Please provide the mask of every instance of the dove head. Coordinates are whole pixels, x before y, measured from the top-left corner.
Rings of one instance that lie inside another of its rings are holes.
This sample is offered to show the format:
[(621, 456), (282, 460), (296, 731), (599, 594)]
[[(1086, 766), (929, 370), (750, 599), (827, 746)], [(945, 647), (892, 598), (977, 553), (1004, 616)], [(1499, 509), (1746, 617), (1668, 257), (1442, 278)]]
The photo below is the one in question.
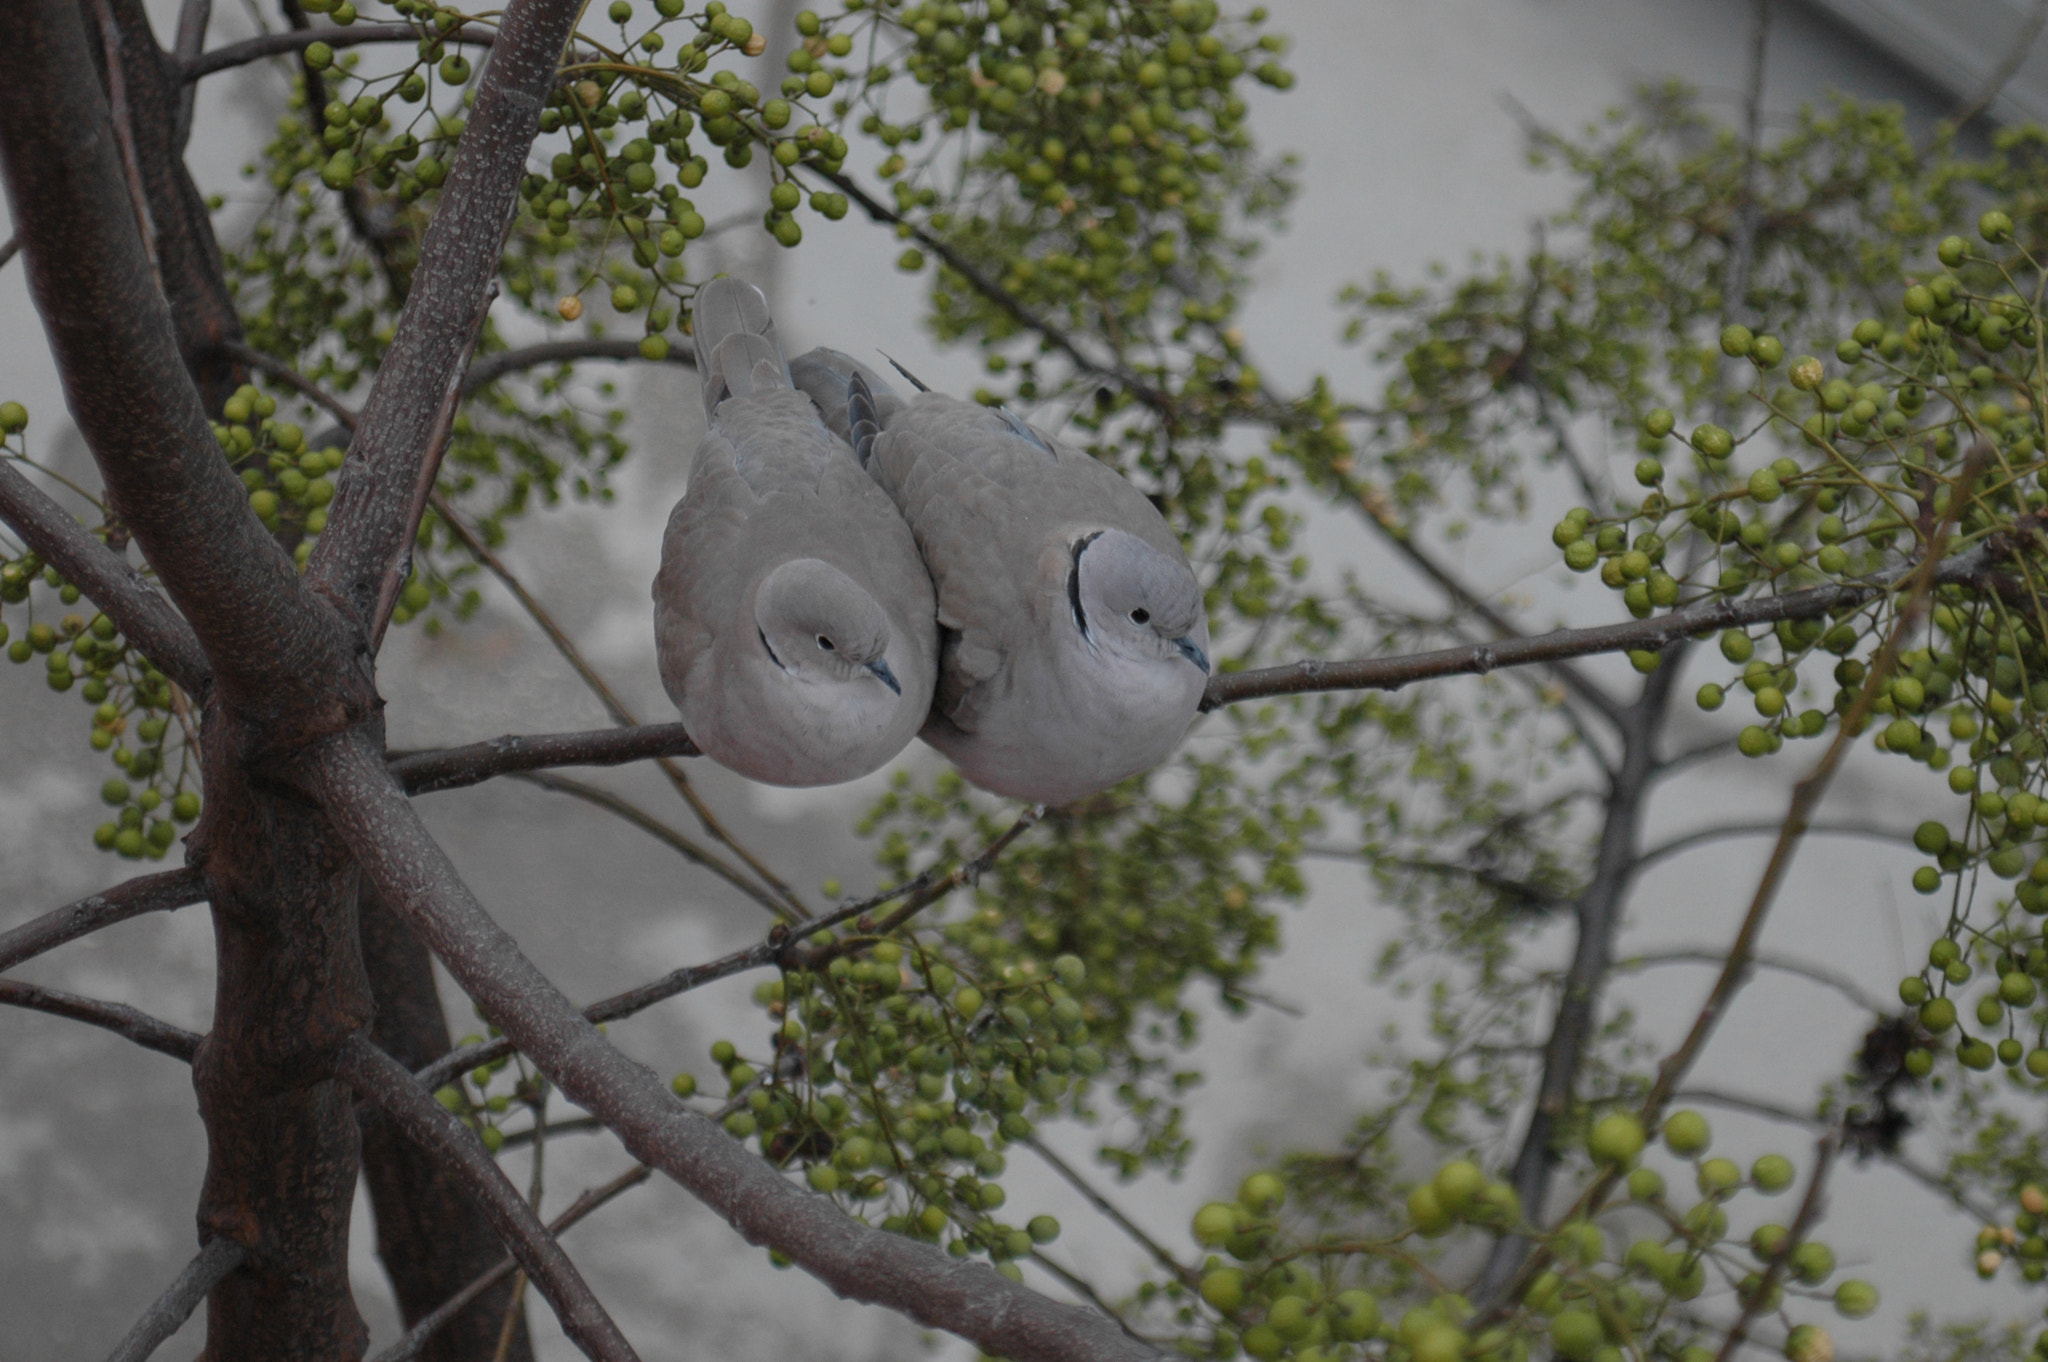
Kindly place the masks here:
[(756, 596), (755, 619), (762, 646), (775, 666), (804, 684), (872, 686), (894, 698), (902, 688), (885, 660), (892, 629), (886, 612), (873, 596), (838, 568), (817, 559), (801, 559), (782, 564), (766, 575)]
[(1199, 585), (1185, 563), (1127, 532), (1111, 529), (1085, 535), (1074, 543), (1067, 588), (1075, 625), (1090, 643), (1128, 661), (1187, 668), (1205, 675), (1210, 671), (1208, 630)]

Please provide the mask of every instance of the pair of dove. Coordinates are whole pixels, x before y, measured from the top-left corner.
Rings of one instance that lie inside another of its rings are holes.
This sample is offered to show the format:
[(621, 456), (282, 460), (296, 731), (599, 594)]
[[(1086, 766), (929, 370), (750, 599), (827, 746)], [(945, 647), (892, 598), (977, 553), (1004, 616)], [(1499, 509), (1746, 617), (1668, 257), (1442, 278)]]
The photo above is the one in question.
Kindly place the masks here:
[(729, 276), (708, 282), (696, 297), (694, 335), (708, 425), (685, 496), (670, 515), (654, 590), (659, 671), (693, 741), (718, 763), (763, 783), (802, 787), (847, 781), (879, 768), (920, 735), (984, 790), (1037, 803), (1066, 804), (1157, 766), (1176, 748), (1197, 711), (1210, 667), (1202, 593), (1176, 537), (1144, 494), (1091, 457), (1048, 440), (1012, 413), (922, 390), (906, 398), (846, 355), (822, 348), (785, 362), (763, 294)]

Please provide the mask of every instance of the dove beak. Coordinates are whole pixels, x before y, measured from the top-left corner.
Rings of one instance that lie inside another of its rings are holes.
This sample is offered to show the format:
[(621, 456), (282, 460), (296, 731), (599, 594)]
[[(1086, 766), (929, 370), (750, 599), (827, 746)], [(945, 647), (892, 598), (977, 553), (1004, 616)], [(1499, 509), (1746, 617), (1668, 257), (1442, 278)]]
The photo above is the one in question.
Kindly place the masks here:
[(884, 659), (877, 659), (864, 665), (866, 670), (872, 673), (893, 692), (899, 696), (903, 693), (900, 684)]
[(1188, 660), (1196, 666), (1207, 676), (1211, 671), (1210, 660), (1201, 648), (1191, 638), (1183, 637), (1172, 640), (1174, 647)]

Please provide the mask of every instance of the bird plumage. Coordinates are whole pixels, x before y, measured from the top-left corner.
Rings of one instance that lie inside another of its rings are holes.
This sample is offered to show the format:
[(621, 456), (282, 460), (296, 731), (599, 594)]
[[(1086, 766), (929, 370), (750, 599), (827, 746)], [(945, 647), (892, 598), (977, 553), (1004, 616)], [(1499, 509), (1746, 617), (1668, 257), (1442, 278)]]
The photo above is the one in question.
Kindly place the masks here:
[(935, 706), (920, 735), (949, 756), (976, 785), (1036, 802), (1067, 803), (1158, 765), (1172, 752), (1196, 713), (1208, 672), (1208, 633), (1198, 585), (1175, 535), (1147, 498), (1121, 476), (1084, 453), (1050, 441), (1011, 413), (927, 391), (903, 397), (874, 373), (839, 352), (816, 350), (791, 361), (791, 376), (893, 500), (910, 526), (937, 589), (940, 654)]
[(884, 764), (907, 744), (927, 716), (937, 668), (933, 590), (910, 531), (888, 496), (861, 469), (848, 446), (825, 427), (810, 401), (792, 387), (763, 295), (743, 281), (719, 278), (698, 291), (694, 327), (709, 428), (699, 450), (688, 489), (670, 517), (654, 589), (658, 661), (663, 681), (695, 742), (716, 761), (752, 778), (777, 785), (820, 785), (852, 779)]

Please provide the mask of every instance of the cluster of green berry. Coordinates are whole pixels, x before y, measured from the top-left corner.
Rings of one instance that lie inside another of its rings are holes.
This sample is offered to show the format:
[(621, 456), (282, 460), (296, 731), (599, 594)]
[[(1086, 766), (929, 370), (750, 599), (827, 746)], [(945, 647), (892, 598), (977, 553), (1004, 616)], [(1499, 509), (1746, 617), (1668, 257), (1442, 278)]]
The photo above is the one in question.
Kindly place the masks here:
[(318, 534), (324, 529), (328, 506), (334, 495), (333, 475), (340, 469), (346, 452), (338, 446), (310, 449), (302, 426), (277, 419), (277, 400), (246, 383), (228, 398), (212, 431), (248, 492), (250, 507), (268, 530), (291, 548), (302, 567)]
[[(487, 1150), (495, 1154), (505, 1147), (509, 1134), (530, 1132), (545, 1109), (549, 1093), (548, 1081), (515, 1052), (477, 1066), (436, 1091), (436, 1101), (475, 1131)], [(522, 1112), (529, 1118), (524, 1132), (507, 1131), (505, 1117)], [(455, 1044), (458, 1049), (484, 1044), (483, 1035), (469, 1034)], [(494, 1025), (487, 1028), (493, 1040), (501, 1034)]]
[[(838, 938), (829, 932), (816, 934), (807, 945), (836, 952), (823, 969), (783, 975), (758, 987), (754, 995), (775, 1025), (773, 1055), (755, 1063), (724, 1039), (711, 1046), (736, 1108), (723, 1121), (732, 1136), (754, 1142), (777, 1165), (803, 1168), (810, 1187), (855, 1207), (876, 1206), (885, 1229), (944, 1245), (954, 1255), (984, 1254), (1001, 1266), (1058, 1236), (1058, 1221), (1045, 1215), (1014, 1225), (994, 1215), (1005, 1203), (1006, 1147), (1033, 1134), (1032, 1112), (1050, 1110), (1106, 1066), (1102, 1054), (1087, 1042), (1087, 1022), (1071, 991), (1084, 983), (1086, 968), (1072, 956), (1056, 961), (1050, 979), (1012, 970), (1010, 977), (973, 982), (917, 940)], [(674, 1081), (680, 1095), (695, 1094), (696, 1078), (685, 1072)]]
[[(80, 604), (81, 591), (29, 549), (11, 558), (0, 549), (0, 607), (25, 606), (26, 620), (18, 635), (0, 610), (0, 643), (17, 666), (42, 656), (48, 688), (61, 693), (76, 689), (93, 711), (89, 740), (95, 751), (106, 752), (121, 774), (104, 781), (100, 793), (105, 803), (118, 811), (114, 820), (100, 824), (92, 835), (96, 846), (131, 859), (164, 859), (177, 837), (177, 827), (195, 822), (201, 810), (198, 781), (182, 699), (165, 676), (128, 645), (111, 617), (96, 612), (89, 618), (68, 609), (54, 621), (36, 618), (38, 595), (54, 595), (59, 608)], [(29, 414), (20, 403), (0, 402), (0, 438), (13, 444), (28, 425)], [(20, 457), (19, 451), (0, 447), (0, 457)]]
[[(1452, 1160), (1411, 1191), (1396, 1233), (1383, 1239), (1305, 1240), (1290, 1236), (1280, 1214), (1289, 1187), (1281, 1173), (1258, 1172), (1244, 1180), (1235, 1201), (1207, 1203), (1193, 1219), (1195, 1241), (1228, 1256), (1210, 1256), (1201, 1267), (1197, 1293), (1216, 1315), (1203, 1349), (1207, 1355), (1317, 1362), (1382, 1354), (1420, 1362), (1525, 1361), (1547, 1343), (1550, 1356), (1575, 1362), (1610, 1362), (1632, 1354), (1700, 1362), (1712, 1355), (1692, 1340), (1699, 1325), (1683, 1307), (1706, 1291), (1711, 1273), (1723, 1278), (1738, 1300), (1763, 1312), (1779, 1312), (1789, 1291), (1810, 1298), (1826, 1297), (1844, 1318), (1864, 1318), (1879, 1306), (1875, 1287), (1854, 1278), (1824, 1289), (1837, 1264), (1831, 1248), (1814, 1238), (1792, 1245), (1782, 1224), (1761, 1224), (1741, 1242), (1730, 1238), (1728, 1206), (1743, 1191), (1780, 1195), (1796, 1180), (1790, 1161), (1774, 1153), (1757, 1159), (1747, 1174), (1731, 1160), (1707, 1156), (1712, 1131), (1700, 1113), (1680, 1110), (1667, 1120), (1661, 1133), (1667, 1150), (1692, 1165), (1700, 1199), (1682, 1212), (1668, 1204), (1664, 1177), (1638, 1163), (1648, 1141), (1636, 1116), (1611, 1112), (1592, 1123), (1585, 1143), (1595, 1163), (1625, 1173), (1631, 1204), (1616, 1211), (1635, 1221), (1646, 1213), (1663, 1223), (1663, 1234), (1639, 1237), (1622, 1247), (1600, 1223), (1576, 1219), (1545, 1235), (1524, 1222), (1515, 1193), (1467, 1159)], [(1468, 1299), (1440, 1288), (1393, 1319), (1360, 1281), (1386, 1280), (1395, 1290), (1413, 1283), (1419, 1262), (1404, 1242), (1411, 1233), (1431, 1240), (1462, 1227), (1541, 1236), (1548, 1263), (1493, 1321), (1478, 1321)], [(1833, 1345), (1820, 1325), (1800, 1324), (1790, 1330), (1783, 1351), (1792, 1362), (1828, 1362)], [(1768, 1266), (1782, 1259), (1780, 1278), (1766, 1285)]]

